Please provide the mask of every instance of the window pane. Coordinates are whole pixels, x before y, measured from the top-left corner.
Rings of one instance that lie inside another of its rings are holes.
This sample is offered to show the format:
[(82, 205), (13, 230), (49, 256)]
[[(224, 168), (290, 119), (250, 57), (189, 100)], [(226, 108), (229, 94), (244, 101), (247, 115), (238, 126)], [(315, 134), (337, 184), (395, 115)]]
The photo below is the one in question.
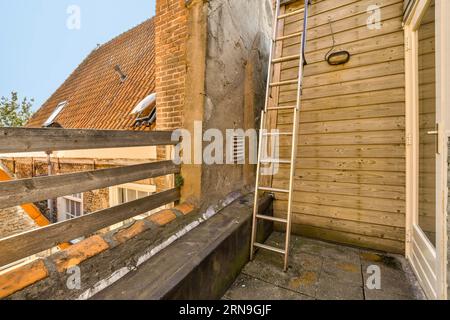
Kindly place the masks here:
[(126, 194), (125, 189), (121, 188), (118, 188), (119, 196), (119, 200), (118, 198), (119, 204), (122, 204), (127, 202), (126, 199)]
[(139, 199), (149, 196), (149, 193), (140, 191), (138, 191), (138, 197)]
[(75, 215), (76, 212), (75, 203), (74, 201), (70, 201), (70, 206), (71, 210), (70, 208), (70, 213), (73, 215)]
[(77, 202), (75, 202), (75, 207), (76, 211), (75, 214), (77, 217), (81, 216), (81, 204)]
[(436, 130), (436, 77), (435, 62), (436, 58), (435, 51), (435, 1), (433, 0), (431, 5), (425, 14), (418, 30), (418, 44), (419, 106), (419, 215), (418, 219), (420, 228), (422, 229), (432, 244), (436, 245), (436, 143), (437, 136), (428, 132)]
[(137, 199), (137, 194), (136, 190), (128, 189), (127, 190), (127, 198), (128, 202), (132, 201)]

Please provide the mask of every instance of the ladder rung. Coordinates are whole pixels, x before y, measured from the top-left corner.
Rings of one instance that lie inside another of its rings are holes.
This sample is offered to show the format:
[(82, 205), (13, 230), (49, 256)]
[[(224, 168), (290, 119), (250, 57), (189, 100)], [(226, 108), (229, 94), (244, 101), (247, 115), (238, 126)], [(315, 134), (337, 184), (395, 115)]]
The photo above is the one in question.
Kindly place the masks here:
[(256, 217), (259, 219), (271, 221), (276, 222), (282, 223), (286, 223), (288, 222), (287, 219), (278, 218), (270, 216), (262, 215), (257, 215)]
[(271, 83), (270, 86), (271, 87), (287, 85), (296, 84), (298, 83), (298, 79), (294, 79), (296, 80), (291, 80), (279, 82)]
[(289, 61), (296, 60), (300, 59), (300, 55), (291, 55), (293, 56), (288, 56), (279, 58), (272, 60), (272, 63), (276, 64), (277, 63), (287, 62)]
[(289, 190), (281, 189), (272, 188), (266, 187), (259, 187), (258, 189), (262, 191), (270, 192), (281, 193), (290, 193), (290, 191)]
[(257, 244), (255, 241), (254, 246), (258, 248), (267, 250), (278, 253), (284, 255), (286, 254), (286, 251), (284, 250), (273, 247), (258, 243)]
[(302, 13), (306, 10), (303, 8), (295, 11), (280, 15), (278, 17), (279, 20), (282, 19), (290, 17), (296, 15), (300, 13)]
[(293, 38), (302, 36), (302, 32), (297, 32), (299, 33), (295, 33), (288, 35), (279, 37), (274, 40), (276, 41), (281, 41)]
[(290, 132), (277, 132), (275, 133), (263, 133), (263, 136), (291, 136), (294, 134)]
[(284, 110), (295, 109), (298, 107), (294, 106), (278, 106), (276, 107), (269, 107), (268, 109), (269, 111), (276, 110)]
[(290, 164), (291, 162), (290, 160), (284, 159), (262, 159), (261, 162), (262, 163), (266, 164), (273, 163), (286, 164)]

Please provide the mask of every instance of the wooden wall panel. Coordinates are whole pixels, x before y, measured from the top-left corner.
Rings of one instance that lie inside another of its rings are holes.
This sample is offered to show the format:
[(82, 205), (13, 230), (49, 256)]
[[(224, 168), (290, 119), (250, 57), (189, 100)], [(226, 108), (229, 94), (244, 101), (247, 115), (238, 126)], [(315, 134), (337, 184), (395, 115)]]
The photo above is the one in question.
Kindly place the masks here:
[[(403, 0), (338, 0), (313, 0), (310, 13), (304, 87), (300, 127), (299, 147), (295, 185), (293, 231), (301, 235), (332, 241), (403, 254), (405, 245), (405, 92), (404, 39), (402, 26)], [(351, 60), (345, 65), (329, 66), (324, 57), (332, 44), (329, 21), (331, 16), (337, 48), (351, 52)], [(381, 29), (368, 29), (367, 22), (370, 14), (366, 9), (376, 3), (381, 9)], [(283, 105), (293, 105), (296, 97), (295, 85), (281, 87), (278, 104)], [(298, 71), (295, 61), (282, 63), (279, 79), (288, 80), (296, 78)], [(282, 164), (273, 181), (273, 187), (286, 189), (288, 182), (288, 167)], [(292, 112), (280, 111), (276, 114), (279, 131), (291, 130)], [(284, 27), (284, 35), (298, 31), (303, 22), (303, 17), (299, 15), (287, 18)], [(299, 39), (288, 39), (281, 44), (284, 56), (297, 54), (299, 50)], [(286, 215), (287, 195), (277, 195), (275, 206), (276, 215), (282, 217)], [(289, 137), (281, 137), (280, 158), (290, 158)], [(295, 10), (303, 5), (303, 1), (297, 1), (284, 7), (286, 12)]]

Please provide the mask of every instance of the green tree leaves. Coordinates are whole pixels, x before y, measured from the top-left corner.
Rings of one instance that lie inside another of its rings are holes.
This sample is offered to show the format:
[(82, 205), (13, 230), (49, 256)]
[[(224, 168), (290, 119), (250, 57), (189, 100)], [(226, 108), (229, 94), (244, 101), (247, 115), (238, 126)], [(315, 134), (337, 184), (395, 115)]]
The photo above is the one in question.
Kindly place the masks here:
[(0, 127), (21, 127), (25, 125), (27, 121), (31, 118), (32, 114), (31, 108), (34, 102), (34, 99), (29, 100), (25, 97), (20, 103), (17, 92), (12, 92), (10, 97), (1, 97), (0, 102)]

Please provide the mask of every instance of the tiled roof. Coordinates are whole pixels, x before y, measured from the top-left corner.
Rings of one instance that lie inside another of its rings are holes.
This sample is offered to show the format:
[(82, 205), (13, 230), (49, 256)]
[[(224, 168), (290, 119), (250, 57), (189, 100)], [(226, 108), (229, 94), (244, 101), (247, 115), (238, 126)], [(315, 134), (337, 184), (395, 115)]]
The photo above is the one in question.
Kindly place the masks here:
[[(66, 128), (132, 130), (137, 115), (130, 115), (130, 113), (139, 102), (155, 90), (155, 79), (154, 20), (153, 18), (124, 33), (98, 48), (91, 53), (37, 112), (28, 123), (27, 127), (41, 127), (61, 102), (68, 101), (67, 105), (54, 121)], [(121, 81), (119, 75), (115, 69), (117, 64), (127, 77), (125, 81)], [(142, 127), (137, 129), (149, 129)]]

